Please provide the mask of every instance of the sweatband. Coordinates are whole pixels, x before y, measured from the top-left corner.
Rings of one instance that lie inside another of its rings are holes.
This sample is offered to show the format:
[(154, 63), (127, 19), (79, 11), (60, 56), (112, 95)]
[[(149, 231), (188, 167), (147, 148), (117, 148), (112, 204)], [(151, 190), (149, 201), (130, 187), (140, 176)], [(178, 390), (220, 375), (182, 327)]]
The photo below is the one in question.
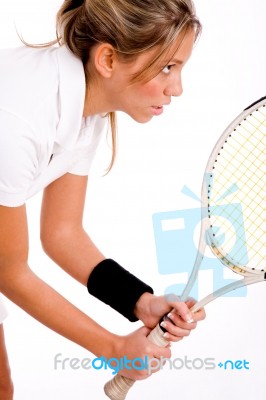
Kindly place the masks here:
[(138, 320), (134, 314), (134, 310), (136, 303), (142, 294), (146, 292), (153, 294), (153, 289), (123, 268), (118, 263), (111, 259), (105, 259), (98, 264), (92, 271), (87, 282), (87, 286), (89, 293), (110, 306), (132, 322), (134, 322)]

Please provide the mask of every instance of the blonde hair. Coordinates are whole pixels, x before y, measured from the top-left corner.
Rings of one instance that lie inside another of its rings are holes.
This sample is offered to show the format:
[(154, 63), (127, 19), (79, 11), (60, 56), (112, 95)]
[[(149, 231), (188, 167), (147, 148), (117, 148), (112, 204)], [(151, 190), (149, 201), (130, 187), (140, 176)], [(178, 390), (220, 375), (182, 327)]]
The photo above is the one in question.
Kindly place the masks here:
[[(124, 62), (130, 61), (139, 54), (156, 47), (158, 51), (156, 55), (142, 71), (132, 78), (132, 83), (143, 80), (148, 81), (159, 73), (159, 61), (168, 51), (170, 45), (176, 41), (178, 37), (184, 37), (188, 29), (194, 29), (197, 37), (201, 29), (201, 24), (196, 16), (192, 0), (69, 0), (65, 0), (57, 14), (57, 42), (61, 45), (66, 45), (74, 54), (80, 58), (85, 66), (90, 58), (90, 51), (95, 44), (102, 43), (110, 43)], [(109, 119), (112, 135), (112, 158), (108, 171), (113, 167), (116, 153), (116, 121), (115, 112), (110, 112)]]

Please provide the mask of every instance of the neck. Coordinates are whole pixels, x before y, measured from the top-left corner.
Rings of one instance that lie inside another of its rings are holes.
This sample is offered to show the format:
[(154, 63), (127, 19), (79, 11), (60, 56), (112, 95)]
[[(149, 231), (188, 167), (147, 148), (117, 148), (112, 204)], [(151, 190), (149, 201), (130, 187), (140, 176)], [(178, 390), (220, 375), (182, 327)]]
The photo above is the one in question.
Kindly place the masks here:
[(109, 98), (106, 88), (99, 82), (95, 81), (96, 82), (88, 82), (86, 86), (86, 91), (84, 104), (83, 115), (85, 117), (98, 114), (106, 114), (114, 110), (112, 103)]

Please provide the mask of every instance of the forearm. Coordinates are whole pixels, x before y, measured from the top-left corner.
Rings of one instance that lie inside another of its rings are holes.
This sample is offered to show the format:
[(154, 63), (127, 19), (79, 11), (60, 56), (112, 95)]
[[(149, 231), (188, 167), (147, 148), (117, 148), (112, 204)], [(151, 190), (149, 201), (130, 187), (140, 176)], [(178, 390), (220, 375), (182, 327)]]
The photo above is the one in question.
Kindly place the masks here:
[(86, 286), (90, 273), (97, 264), (105, 258), (105, 257), (92, 241), (81, 225), (77, 227), (72, 227), (55, 230), (47, 237), (42, 242), (44, 250), (50, 258), (70, 275), (82, 284)]
[[(105, 302), (132, 321), (134, 317), (142, 321), (147, 327), (152, 328), (158, 323), (161, 317), (173, 309), (177, 310), (181, 317), (176, 321), (176, 317), (174, 322), (177, 326), (168, 322), (168, 329), (172, 334), (170, 337), (172, 341), (176, 341), (187, 335), (190, 330), (195, 328), (196, 324), (186, 323), (184, 325), (184, 321), (192, 322), (192, 315), (185, 303), (168, 299), (164, 296), (154, 296), (145, 286), (139, 285), (134, 278), (128, 277), (121, 271), (123, 286), (118, 287), (120, 280), (116, 277), (119, 273), (119, 265), (117, 270), (112, 272), (113, 264), (108, 262), (101, 263), (105, 258), (93, 243), (85, 232), (81, 229), (67, 231), (66, 229), (63, 234), (54, 234), (52, 244), (49, 248), (48, 255), (71, 275), (85, 285), (89, 279), (91, 288), (97, 288), (91, 292), (96, 292), (96, 297)], [(95, 280), (94, 272), (91, 274), (93, 270), (103, 266), (105, 264), (101, 271), (96, 273), (97, 279)], [(135, 288), (142, 290), (143, 286), (144, 290), (137, 298)], [(203, 312), (196, 317), (199, 320), (204, 318)], [(120, 300), (113, 293), (119, 293)], [(135, 299), (134, 302), (130, 301), (131, 297)], [(131, 320), (130, 315), (134, 316)]]
[[(143, 310), (147, 312), (147, 308), (142, 307), (143, 303), (142, 301), (139, 306), (134, 309), (135, 305), (139, 298), (145, 291), (147, 295), (152, 292), (151, 288), (114, 261), (110, 259), (106, 260), (102, 253), (98, 250), (84, 230), (81, 228), (60, 231), (63, 233), (54, 233), (52, 239), (50, 236), (50, 242), (46, 249), (47, 254), (68, 273), (87, 286), (90, 293), (107, 304), (130, 320), (133, 321), (139, 319), (143, 321), (142, 314)], [(123, 286), (120, 285), (122, 280)]]
[(8, 274), (1, 274), (0, 285), (0, 290), (3, 294), (33, 317), (46, 326), (59, 334), (83, 347), (97, 356), (103, 355), (109, 358), (114, 352), (114, 345), (117, 341), (117, 337), (99, 325), (69, 302), (53, 289), (39, 278), (26, 266), (10, 266), (10, 272)]

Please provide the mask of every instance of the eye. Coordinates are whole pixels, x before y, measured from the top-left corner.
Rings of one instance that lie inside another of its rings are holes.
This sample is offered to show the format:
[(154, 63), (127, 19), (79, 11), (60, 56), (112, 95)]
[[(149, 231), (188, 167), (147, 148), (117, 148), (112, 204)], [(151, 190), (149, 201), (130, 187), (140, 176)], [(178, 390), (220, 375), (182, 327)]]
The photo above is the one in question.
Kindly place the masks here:
[(170, 73), (171, 69), (174, 65), (175, 64), (170, 64), (166, 66), (162, 69), (162, 71), (163, 73), (168, 74)]

